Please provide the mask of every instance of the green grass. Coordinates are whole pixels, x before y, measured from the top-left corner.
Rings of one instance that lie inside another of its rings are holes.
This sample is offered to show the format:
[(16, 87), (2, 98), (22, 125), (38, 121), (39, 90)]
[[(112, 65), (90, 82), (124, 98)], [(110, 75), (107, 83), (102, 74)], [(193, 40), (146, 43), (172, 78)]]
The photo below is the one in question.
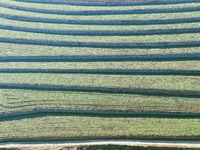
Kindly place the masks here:
[[(158, 42), (187, 41), (195, 41), (200, 39), (200, 34), (196, 33), (197, 34), (192, 34), (164, 35), (160, 35), (140, 36), (136, 36), (138, 37), (132, 36), (111, 36), (113, 37), (105, 36), (74, 36), (56, 35), (52, 35), (42, 34), (32, 33), (13, 31), (1, 30), (4, 32), (0, 32), (0, 36), (6, 38), (20, 38), (25, 37), (28, 39), (50, 40), (74, 41), (93, 42), (112, 42), (110, 43), (118, 42), (122, 43), (131, 42), (147, 42), (145, 41), (152, 42)], [(32, 14), (35, 17), (43, 17), (46, 15), (42, 14), (38, 14), (39, 16), (35, 15), (38, 13), (30, 13), (18, 11), (15, 11), (7, 9), (1, 8), (2, 11), (11, 14), (18, 14), (22, 15), (29, 16), (28, 14)], [(173, 14), (168, 15), (164, 14), (149, 14), (147, 15), (143, 15), (140, 17), (139, 15), (139, 18), (146, 19), (160, 19), (159, 16), (163, 19), (163, 15), (165, 17), (167, 16), (171, 18), (173, 18)], [(192, 13), (193, 16), (191, 16), (191, 12), (187, 13), (186, 12), (186, 16), (184, 15), (185, 13), (174, 13), (174, 17), (176, 18), (189, 16), (192, 17), (196, 17), (195, 16), (195, 14), (199, 14), (198, 12)], [(120, 16), (124, 19), (126, 19), (126, 17), (131, 17), (131, 19), (134, 19), (134, 16), (138, 18), (138, 15), (117, 15), (117, 19), (120, 19)], [(5, 25), (8, 25), (13, 24), (13, 21), (9, 21), (5, 19), (1, 19), (3, 20), (3, 25), (5, 20)], [(86, 27), (90, 27), (94, 29), (99, 29), (95, 27), (97, 26), (76, 26), (79, 27), (84, 28), (84, 30), (89, 28)], [(94, 19), (98, 18), (102, 19), (106, 19), (101, 16), (100, 17), (94, 16), (87, 16), (85, 16), (90, 18), (88, 19), (92, 19), (92, 17), (94, 17)], [(33, 25), (37, 24), (38, 27), (38, 23), (28, 23), (29, 27), (33, 27), (35, 26), (30, 26), (31, 24)], [(26, 24), (19, 22), (18, 22), (20, 27), (21, 27)], [(78, 19), (77, 16), (66, 16), (69, 17), (73, 17), (73, 19)], [(116, 17), (111, 15), (112, 16), (105, 16), (108, 18), (110, 18), (115, 19), (112, 17)], [(58, 15), (47, 15), (49, 16), (53, 16), (57, 18), (58, 18)], [(45, 27), (47, 29), (46, 24), (42, 23), (41, 25)], [(64, 26), (56, 25), (58, 29)], [(78, 16), (82, 18), (83, 20), (83, 16)], [(67, 17), (65, 16), (60, 16), (63, 17)], [(192, 25), (189, 27), (193, 27)], [(111, 25), (111, 29), (112, 31), (112, 27)], [(69, 29), (73, 30), (72, 28)], [(161, 25), (156, 25), (159, 26)]]
[(3, 25), (8, 25), (20, 27), (26, 27), (42, 29), (46, 29), (65, 30), (85, 30), (83, 31), (92, 30), (116, 30), (116, 31), (120, 30), (124, 31), (135, 30), (144, 30), (163, 29), (169, 29), (188, 28), (199, 28), (200, 26), (200, 24), (198, 23), (185, 23), (175, 24), (157, 25), (131, 25), (125, 26), (127, 25), (122, 26), (118, 26), (112, 25), (114, 26), (102, 25), (77, 25), (59, 24), (54, 24), (42, 23), (26, 22), (11, 20), (0, 18), (0, 24)]
[(0, 30), (0, 37), (5, 38), (22, 38), (26, 37), (26, 39), (35, 40), (55, 41), (77, 42), (90, 42), (109, 43), (145, 43), (148, 41), (149, 43), (160, 42), (177, 42), (192, 41), (196, 41), (200, 40), (200, 34), (198, 33), (188, 34), (184, 34), (164, 35), (156, 35), (136, 36), (79, 36), (59, 35), (54, 35), (42, 34), (22, 32), (16, 31)]
[(198, 82), (200, 79), (200, 77), (176, 76), (139, 76), (129, 75), (131, 76), (125, 75), (127, 76), (119, 75), (92, 75), (70, 74), (30, 74), (26, 73), (28, 74), (0, 74), (0, 83), (6, 83), (27, 84), (55, 85), (76, 86), (87, 86), (98, 87), (96, 86), (103, 87), (119, 87), (124, 88), (122, 87), (133, 88), (143, 88), (147, 89), (149, 88), (179, 90), (199, 90), (200, 86)]
[[(64, 116), (45, 116), (47, 117), (28, 118), (19, 120), (3, 121), (0, 122), (0, 139), (27, 137), (48, 137), (97, 136), (117, 136), (124, 135), (123, 130), (127, 136), (189, 136), (200, 135), (200, 119), (194, 119), (144, 118), (120, 118)], [(60, 108), (64, 109), (105, 110), (153, 111), (157, 111), (172, 112), (176, 111), (185, 112), (200, 112), (200, 103), (199, 98), (169, 97), (159, 96), (148, 96), (133, 94), (119, 94), (80, 92), (42, 91), (8, 89), (0, 89), (0, 113), (6, 113), (20, 111), (40, 109), (50, 109)], [(128, 75), (60, 74), (36, 74), (26, 73), (24, 74), (0, 73), (0, 84), (4, 83), (9, 84), (25, 84), (78, 86), (104, 87), (125, 88), (159, 89), (174, 90), (185, 90), (200, 91), (200, 76), (170, 76)], [(199, 47), (188, 48), (154, 49), (118, 49), (63, 47), (57, 47), (33, 45), (17, 44), (0, 43), (0, 56), (42, 56), (73, 55), (123, 55), (146, 54), (166, 54), (189, 53), (199, 53)], [(200, 66), (200, 61), (149, 62), (90, 62), (86, 63), (76, 62), (28, 63), (23, 62), (17, 63), (0, 63), (0, 69), (162, 69), (185, 70), (199, 70)], [(20, 38), (40, 40), (70, 41), (85, 42), (135, 43), (138, 42), (144, 43), (151, 42), (170, 42), (193, 41), (200, 41), (200, 33), (188, 34), (160, 35), (134, 36), (74, 36), (39, 34), (5, 30), (0, 30), (0, 37), (9, 38)], [(159, 25), (102, 26), (98, 25), (78, 25), (56, 24), (40, 23), (17, 21), (0, 18), (0, 24), (21, 27), (26, 27), (40, 29), (73, 30), (113, 30), (118, 31), (162, 29), (193, 28), (200, 28), (200, 23), (187, 23)], [(199, 12), (172, 13), (158, 14), (124, 15), (84, 16), (67, 16), (37, 13), (13, 10), (0, 7), (1, 13), (30, 17), (34, 17), (81, 20), (132, 20), (169, 19), (199, 17)], [(164, 8), (174, 8), (200, 6), (200, 3), (194, 3), (170, 5), (138, 6), (116, 7), (92, 7), (61, 5), (22, 3), (9, 0), (0, 0), (1, 3), (19, 6), (42, 9), (63, 10), (114, 10), (137, 9)]]
[(1, 0), (0, 2), (5, 4), (9, 4), (11, 5), (27, 7), (31, 8), (44, 9), (57, 10), (74, 11), (78, 11), (76, 10), (82, 11), (86, 10), (84, 11), (107, 10), (121, 10), (138, 9), (151, 9), (156, 8), (154, 9), (165, 8), (176, 8), (187, 7), (191, 7), (200, 6), (200, 3), (195, 3), (177, 4), (159, 5), (149, 5), (143, 6), (127, 6), (109, 7), (104, 7), (88, 6), (86, 7), (82, 6), (64, 5), (45, 4), (30, 3), (18, 2), (10, 0)]
[(44, 62), (42, 63), (38, 62), (34, 63), (30, 62), (17, 62), (1, 63), (0, 68), (1, 69), (59, 69), (85, 69), (164, 69), (183, 70), (199, 70), (200, 66), (200, 63), (199, 65), (198, 61), (184, 61), (164, 62), (128, 62), (124, 61), (124, 62), (77, 62), (50, 62), (52, 63)]
[(123, 110), (142, 111), (140, 110), (147, 111), (169, 111), (192, 112), (200, 112), (200, 106), (199, 108), (200, 102), (195, 98), (190, 98), (170, 97), (148, 96), (137, 95), (123, 94), (109, 94), (89, 93), (71, 92), (49, 91), (42, 91), (20, 90), (12, 90), (0, 89), (0, 103), (4, 106), (0, 106), (0, 113), (4, 113), (29, 110), (49, 108), (75, 109), (98, 110)]
[[(109, 135), (115, 136), (124, 135), (128, 136), (135, 135), (142, 135), (146, 136), (150, 135), (169, 136), (174, 136), (195, 135), (199, 135), (200, 131), (199, 126), (199, 119), (170, 119), (134, 118), (109, 118), (87, 117), (66, 117), (52, 116), (54, 117), (48, 116), (50, 117), (45, 117), (29, 119), (25, 119), (16, 121), (6, 121), (1, 123), (0, 128), (1, 135), (0, 136), (2, 138), (6, 137), (10, 138), (25, 137), (56, 137), (85, 136), (111, 136)], [(29, 132), (29, 134), (26, 133)]]
[[(45, 55), (43, 56), (50, 55), (52, 56), (57, 55), (118, 55), (145, 54), (164, 54), (175, 53), (173, 54), (180, 53), (196, 53), (200, 52), (198, 47), (188, 48), (182, 48), (162, 49), (114, 49), (110, 49), (92, 48), (88, 48), (82, 47), (84, 48), (70, 47), (60, 47), (42, 46), (32, 45), (18, 44), (14, 44), (0, 43), (0, 56), (36, 56)], [(198, 64), (196, 62), (192, 65)]]
[(35, 12), (20, 11), (6, 8), (0, 7), (1, 11), (5, 13), (3, 14), (16, 15), (26, 17), (45, 18), (53, 19), (57, 19), (76, 20), (148, 20), (167, 19), (171, 19), (186, 18), (199, 17), (199, 15), (200, 11), (196, 12), (189, 12), (173, 13), (169, 13), (159, 14), (161, 13), (155, 14), (144, 14), (120, 15), (110, 15), (84, 16), (62, 15), (51, 14), (33, 13)]

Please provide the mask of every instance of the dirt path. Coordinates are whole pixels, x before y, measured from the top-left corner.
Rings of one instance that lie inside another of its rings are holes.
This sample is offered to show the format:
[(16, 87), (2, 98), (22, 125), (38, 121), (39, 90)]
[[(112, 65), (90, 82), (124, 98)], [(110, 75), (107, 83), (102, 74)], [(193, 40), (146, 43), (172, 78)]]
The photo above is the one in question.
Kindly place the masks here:
[(76, 150), (76, 147), (81, 146), (103, 145), (122, 145), (133, 146), (150, 147), (154, 147), (181, 148), (200, 148), (200, 142), (188, 141), (155, 141), (151, 140), (147, 141), (143, 140), (89, 140), (85, 141), (77, 141), (57, 142), (33, 142), (28, 142), (24, 143), (20, 142), (16, 143), (0, 143), (0, 149), (3, 148), (22, 148), (28, 150), (47, 150), (45, 149), (52, 150), (56, 150), (65, 148), (72, 149)]

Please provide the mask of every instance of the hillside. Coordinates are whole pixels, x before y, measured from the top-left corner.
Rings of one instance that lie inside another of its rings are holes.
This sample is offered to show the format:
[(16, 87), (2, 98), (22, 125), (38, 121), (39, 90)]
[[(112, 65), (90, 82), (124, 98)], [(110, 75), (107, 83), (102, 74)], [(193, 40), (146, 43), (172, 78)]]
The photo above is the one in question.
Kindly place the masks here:
[(187, 140), (200, 140), (200, 29), (200, 2), (196, 0), (176, 0), (142, 1), (130, 0), (121, 2), (112, 0), (112, 2), (92, 0), (87, 1), (47, 0), (0, 0), (0, 142), (23, 141), (55, 141), (85, 139), (126, 139)]

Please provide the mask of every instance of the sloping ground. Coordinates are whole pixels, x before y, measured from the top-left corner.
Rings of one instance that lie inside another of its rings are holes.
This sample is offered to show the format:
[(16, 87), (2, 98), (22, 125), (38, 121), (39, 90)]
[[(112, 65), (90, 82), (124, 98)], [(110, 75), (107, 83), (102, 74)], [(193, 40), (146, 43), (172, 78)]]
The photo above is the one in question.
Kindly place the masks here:
[[(136, 2), (127, 3), (123, 2), (111, 3), (78, 2), (66, 1), (61, 5), (60, 1), (39, 0), (0, 0), (0, 111), (0, 142), (17, 141), (57, 140), (76, 139), (115, 138), (150, 139), (166, 139), (199, 140), (200, 132), (200, 58), (200, 16), (200, 2), (194, 0), (160, 1), (156, 3)], [(110, 6), (115, 3), (117, 7)]]

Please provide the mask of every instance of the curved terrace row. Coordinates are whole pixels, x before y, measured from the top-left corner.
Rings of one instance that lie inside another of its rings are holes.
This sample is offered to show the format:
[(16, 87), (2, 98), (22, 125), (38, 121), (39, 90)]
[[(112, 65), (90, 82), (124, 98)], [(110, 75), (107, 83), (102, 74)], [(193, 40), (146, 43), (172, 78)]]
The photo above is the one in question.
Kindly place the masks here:
[(159, 62), (166, 61), (183, 61), (200, 60), (200, 53), (186, 53), (184, 54), (156, 54), (136, 55), (82, 55), (62, 56), (0, 56), (0, 62), (108, 62), (133, 61), (131, 62), (138, 61), (161, 61)]
[[(167, 96), (153, 96), (147, 95), (149, 96), (142, 95), (132, 94), (134, 95), (126, 94), (113, 94), (103, 93), (77, 92), (69, 92), (53, 91), (31, 90), (23, 90), (15, 89), (9, 90), (5, 89), (1, 89), (0, 92), (4, 92), (6, 94), (11, 96), (7, 97), (9, 100), (2, 102), (0, 106), (1, 108), (1, 113), (6, 113), (13, 112), (13, 113), (22, 111), (40, 109), (64, 109), (69, 110), (75, 109), (74, 111), (83, 110), (87, 111), (88, 110), (95, 110), (100, 109), (103, 111), (108, 111), (113, 110), (120, 111), (120, 110), (124, 111), (128, 110), (133, 113), (137, 111), (139, 112), (143, 111), (143, 113), (147, 113), (150, 111), (155, 114), (161, 114), (161, 112), (166, 113), (171, 111), (178, 112), (199, 112), (199, 103), (196, 98), (189, 98), (188, 102), (188, 98), (172, 96), (171, 97)], [(68, 94), (68, 98), (66, 101), (65, 95)], [(182, 103), (173, 103), (178, 100)], [(89, 97), (83, 101), (83, 97)], [(145, 103), (143, 102), (145, 98)], [(24, 95), (26, 98), (24, 99)]]
[[(73, 24), (72, 20), (67, 20), (51, 19), (33, 18), (16, 16), (1, 14), (1, 17), (5, 17), (5, 18), (13, 20), (14, 19), (22, 21), (22, 22), (26, 21), (46, 22), (44, 21), (51, 23), (57, 23), (56, 21), (58, 21), (58, 23), (72, 23)], [(155, 32), (157, 32), (156, 34), (159, 34), (163, 32), (163, 34), (168, 33), (187, 33), (189, 32), (194, 33), (198, 32), (198, 28), (194, 28), (190, 30), (190, 28), (186, 29), (174, 29), (170, 31), (171, 30), (162, 30), (138, 31), (133, 31), (128, 33), (134, 35), (141, 33), (142, 35), (151, 34), (155, 34)], [(4, 29), (19, 30), (23, 31), (39, 33), (52, 33), (58, 34), (63, 30), (56, 31), (52, 30), (48, 31), (50, 30), (41, 29), (27, 28), (14, 27), (8, 26), (1, 26), (3, 30)], [(99, 22), (100, 25), (103, 22), (105, 22), (109, 24), (112, 23), (113, 25), (117, 23), (127, 25), (128, 23), (144, 25), (144, 23), (148, 24), (152, 22), (155, 22), (155, 20), (140, 20), (136, 22), (134, 21), (119, 21), (115, 20), (117, 21), (91, 21), (91, 23), (94, 22), (94, 23)], [(161, 20), (156, 20), (158, 21), (154, 24), (160, 24), (164, 23), (169, 24), (178, 23), (195, 22), (199, 22), (198, 18), (189, 18), (187, 19), (181, 19)], [(115, 32), (117, 31), (109, 31), (111, 32), (110, 34), (119, 34), (126, 35), (127, 31)], [(90, 24), (90, 21), (74, 20), (74, 23), (86, 23)], [(68, 33), (73, 35), (80, 34), (81, 34), (81, 32), (82, 31), (75, 31), (77, 32), (69, 31), (66, 34)], [(128, 38), (123, 37), (118, 39), (120, 41), (123, 39), (134, 41), (133, 38), (128, 37)], [(89, 35), (95, 35), (95, 32), (88, 31), (86, 32), (82, 32), (82, 35), (83, 34), (87, 35), (87, 33), (91, 33)], [(97, 32), (96, 34), (98, 35), (102, 33), (104, 31), (95, 31)], [(195, 35), (194, 39), (198, 39), (198, 34), (193, 34)], [(4, 37), (8, 37), (10, 36), (6, 36), (6, 32), (4, 32)], [(60, 39), (63, 39), (65, 37), (60, 37)], [(187, 37), (186, 39), (187, 35), (184, 38), (186, 41)], [(34, 35), (29, 35), (32, 37), (34, 37)], [(155, 37), (152, 38), (150, 37), (147, 38), (152, 39)], [(19, 32), (20, 34), (23, 36), (24, 35)], [(166, 40), (163, 40), (163, 42), (166, 42)], [(109, 35), (109, 33), (108, 31), (107, 35)], [(190, 37), (192, 36), (189, 36), (190, 40), (191, 39)], [(71, 36), (70, 39), (73, 39)], [(82, 39), (80, 36), (79, 39)], [(172, 39), (172, 35), (170, 38)], [(20, 36), (17, 37), (20, 38)], [(59, 38), (57, 37), (56, 37), (57, 39)], [(74, 38), (77, 39), (77, 38), (78, 37)], [(6, 41), (9, 42), (9, 41), (10, 40)], [(173, 32), (176, 31), (178, 32)], [(13, 36), (12, 32), (11, 33)]]
[[(200, 59), (199, 49), (200, 45), (200, 34), (199, 22), (200, 2), (196, 0), (171, 0), (136, 2), (86, 2), (54, 0), (0, 0), (0, 55), (0, 96), (0, 118), (2, 135), (0, 135), (0, 141), (9, 141), (28, 136), (24, 131), (31, 131), (30, 137), (37, 137), (36, 140), (50, 135), (56, 139), (60, 136), (75, 138), (79, 136), (101, 136), (116, 135), (116, 138), (122, 134), (128, 137), (141, 135), (147, 138), (151, 135), (159, 137), (168, 135), (175, 138), (191, 138), (198, 139), (198, 123), (200, 116), (200, 87), (199, 83), (200, 79), (199, 63)], [(119, 126), (125, 128), (125, 133), (119, 132)], [(45, 126), (47, 121), (52, 127)], [(15, 130), (15, 137), (10, 132)], [(35, 122), (33, 126), (30, 120)]]
[[(192, 18), (198, 17), (199, 7), (196, 7), (196, 11), (192, 12), (194, 13), (189, 12), (185, 12), (184, 10), (180, 12), (163, 13), (142, 14), (127, 14), (105, 15), (84, 15), (86, 16), (80, 15), (64, 15), (43, 13), (31, 12), (16, 10), (15, 10), (1, 6), (2, 13), (3, 12), (7, 12), (1, 14), (13, 15), (20, 14), (21, 17), (27, 17), (44, 18), (51, 19), (70, 20), (97, 20), (101, 21), (123, 20), (130, 20), (128, 21), (135, 20), (157, 20), (174, 19)], [(138, 17), (142, 18), (143, 19), (138, 19)], [(168, 11), (170, 12), (170, 10)], [(91, 12), (90, 10), (89, 12)]]
[(200, 6), (200, 3), (196, 3), (178, 4), (158, 5), (154, 5), (134, 6), (125, 6), (115, 7), (111, 7), (109, 6), (105, 7), (87, 6), (89, 7), (82, 6), (64, 5), (45, 4), (29, 3), (24, 3), (11, 0), (1, 0), (1, 4), (7, 5), (10, 6), (10, 5), (18, 7), (24, 7), (26, 8), (44, 10), (44, 9), (49, 11), (53, 10), (54, 11), (68, 11), (73, 12), (86, 11), (90, 12), (97, 11), (112, 11), (119, 10), (117, 11), (132, 10), (143, 10), (145, 11), (151, 9), (156, 9), (154, 10), (163, 9), (165, 10), (170, 9), (178, 9), (190, 7), (196, 7)]
[(55, 10), (41, 9), (25, 7), (14, 5), (7, 4), (1, 3), (0, 2), (0, 7), (8, 8), (10, 9), (24, 11), (40, 13), (49, 14), (66, 15), (84, 15), (82, 16), (87, 15), (111, 15), (128, 14), (145, 14), (162, 13), (172, 13), (187, 12), (191, 12), (200, 11), (200, 7), (199, 6), (193, 7), (174, 8), (160, 9), (141, 9), (123, 10), (106, 10), (88, 11), (69, 11)]
[(192, 47), (199, 47), (200, 45), (200, 41), (174, 42), (167, 42), (149, 43), (102, 43), (104, 42), (97, 43), (87, 42), (83, 42), (77, 41), (79, 42), (58, 41), (54, 41), (34, 40), (18, 38), (0, 38), (0, 42), (5, 43), (25, 44), (36, 45), (45, 45), (50, 46), (69, 47), (83, 47), (102, 48), (116, 48), (120, 49), (127, 48), (141, 48), (145, 49), (158, 48), (175, 48)]
[(66, 1), (52, 0), (54, 1), (50, 0), (13, 0), (15, 1), (24, 2), (35, 3), (39, 3), (56, 4), (64, 4), (71, 5), (88, 6), (115, 6), (113, 7), (120, 6), (126, 6), (135, 5), (133, 6), (138, 5), (156, 5), (171, 4), (188, 3), (197, 3), (200, 1), (196, 0), (177, 0), (179, 1), (170, 0), (154, 1), (155, 0), (150, 1), (134, 2), (110, 2), (98, 3), (82, 2)]

